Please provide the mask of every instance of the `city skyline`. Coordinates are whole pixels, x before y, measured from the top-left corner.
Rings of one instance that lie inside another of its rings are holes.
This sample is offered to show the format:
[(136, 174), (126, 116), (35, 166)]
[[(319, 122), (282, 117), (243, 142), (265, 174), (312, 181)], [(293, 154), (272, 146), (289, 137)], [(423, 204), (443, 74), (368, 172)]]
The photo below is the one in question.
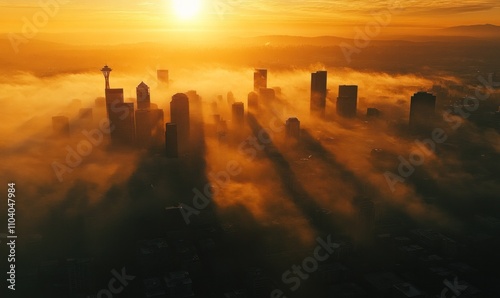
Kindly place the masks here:
[(0, 212), (0, 297), (81, 298), (123, 297), (178, 298), (391, 298), (500, 297), (497, 253), (500, 249), (500, 81), (500, 26), (496, 26), (499, 1), (368, 1), (200, 0), (100, 1), (80, 2), (60, 0), (24, 1), (0, 1), (3, 16), (0, 32), (0, 160), (5, 201)]

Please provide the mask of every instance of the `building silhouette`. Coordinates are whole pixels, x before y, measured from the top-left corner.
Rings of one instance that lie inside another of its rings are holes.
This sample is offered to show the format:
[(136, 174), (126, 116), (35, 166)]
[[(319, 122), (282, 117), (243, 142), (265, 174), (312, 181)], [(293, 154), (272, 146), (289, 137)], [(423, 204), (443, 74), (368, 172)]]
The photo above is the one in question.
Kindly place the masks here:
[(130, 146), (134, 146), (136, 144), (135, 139), (135, 122), (134, 107), (134, 103), (125, 103), (121, 104), (117, 107), (121, 110), (121, 115), (117, 113), (118, 119), (114, 118), (112, 122), (115, 126), (115, 130), (111, 132), (112, 142), (114, 137), (114, 142), (117, 143)]
[(294, 118), (289, 118), (286, 122), (286, 135), (287, 139), (297, 139), (297, 141), (300, 137), (300, 122), (298, 118), (292, 117)]
[(367, 112), (366, 116), (368, 117), (372, 117), (376, 118), (381, 116), (382, 112), (376, 108), (367, 108)]
[(410, 129), (419, 129), (424, 128), (430, 125), (435, 119), (435, 114), (436, 96), (430, 93), (424, 92), (416, 92), (411, 98), (410, 112), (409, 123)]
[(106, 65), (101, 69), (102, 74), (103, 73), (105, 80), (105, 89), (110, 89), (109, 78), (110, 72), (113, 70)]
[(255, 92), (250, 92), (248, 95), (247, 107), (249, 112), (258, 112), (259, 108), (259, 95)]
[(145, 109), (141, 110), (135, 110), (136, 132), (136, 141), (138, 146), (144, 148), (154, 147), (158, 146), (163, 143), (164, 135), (164, 114), (163, 110), (159, 109)]
[(189, 102), (190, 115), (190, 119), (194, 122), (202, 123), (203, 119), (203, 112), (202, 99), (200, 95), (195, 90), (191, 90), (185, 93), (187, 95)]
[(232, 104), (232, 118), (233, 126), (237, 128), (241, 128), (244, 124), (244, 103), (242, 102), (237, 102)]
[(261, 88), (267, 88), (267, 69), (255, 69), (254, 76), (254, 91), (258, 92)]
[(150, 93), (150, 88), (143, 82), (142, 82), (137, 86), (136, 90), (137, 100), (137, 109), (140, 110), (145, 109), (149, 109), (151, 104)]
[(189, 144), (190, 136), (190, 111), (189, 100), (187, 95), (183, 93), (178, 93), (173, 96), (170, 104), (171, 122), (177, 124), (177, 135), (178, 151), (184, 153), (187, 149)]
[(114, 145), (127, 145), (131, 146), (135, 144), (135, 128), (134, 105), (133, 103), (125, 103), (123, 89), (106, 89), (105, 92), (107, 116), (110, 122), (111, 134), (111, 140)]
[(310, 107), (311, 115), (323, 117), (325, 116), (326, 103), (327, 89), (327, 71), (319, 71), (311, 74), (311, 90)]
[(173, 123), (167, 123), (166, 125), (165, 134), (166, 154), (168, 158), (177, 158), (178, 156), (178, 141), (177, 124)]
[(263, 88), (259, 89), (259, 98), (264, 105), (269, 105), (274, 102), (276, 98), (276, 94), (274, 89), (270, 88)]
[(358, 86), (354, 85), (340, 85), (339, 90), (336, 107), (338, 115), (343, 117), (352, 118), (356, 116), (357, 110), (357, 106)]
[(106, 110), (108, 114), (109, 117), (109, 114), (114, 110), (116, 110), (116, 106), (119, 104), (124, 103), (124, 94), (123, 89), (113, 89), (107, 88), (109, 89), (105, 89), (105, 94)]
[(64, 116), (54, 116), (56, 117), (52, 117), (52, 124), (54, 136), (59, 137), (70, 137), (70, 131), (69, 118)]

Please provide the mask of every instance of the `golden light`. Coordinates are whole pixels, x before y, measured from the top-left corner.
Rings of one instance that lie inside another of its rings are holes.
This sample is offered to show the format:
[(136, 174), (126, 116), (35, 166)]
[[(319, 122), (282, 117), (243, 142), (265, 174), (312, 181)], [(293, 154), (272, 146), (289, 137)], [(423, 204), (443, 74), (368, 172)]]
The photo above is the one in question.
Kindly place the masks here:
[(179, 18), (183, 20), (188, 20), (192, 19), (197, 16), (200, 12), (202, 5), (202, 0), (171, 0), (174, 12), (178, 18)]

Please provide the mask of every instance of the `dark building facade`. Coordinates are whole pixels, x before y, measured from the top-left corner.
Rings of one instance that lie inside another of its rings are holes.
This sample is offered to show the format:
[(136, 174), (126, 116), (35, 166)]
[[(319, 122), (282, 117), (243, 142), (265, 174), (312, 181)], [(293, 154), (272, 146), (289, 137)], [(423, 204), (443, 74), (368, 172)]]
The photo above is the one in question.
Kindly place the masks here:
[(177, 136), (178, 148), (180, 152), (184, 152), (188, 148), (190, 137), (190, 109), (189, 100), (187, 95), (183, 93), (178, 93), (173, 96), (170, 104), (171, 122), (177, 124)]
[(416, 92), (411, 98), (410, 110), (409, 123), (410, 129), (419, 129), (427, 127), (435, 120), (435, 114), (436, 96), (430, 93), (424, 92)]
[(232, 118), (233, 126), (236, 127), (242, 127), (244, 123), (244, 103), (240, 102), (237, 102), (232, 105)]
[(286, 122), (286, 135), (287, 139), (297, 139), (297, 141), (300, 137), (300, 122), (298, 118), (289, 118)]
[(324, 117), (325, 113), (326, 106), (327, 86), (327, 71), (319, 71), (311, 74), (311, 89), (310, 108), (311, 114), (317, 116)]
[(343, 117), (352, 118), (356, 116), (357, 108), (358, 86), (354, 85), (339, 85), (339, 91), (337, 101), (336, 109), (338, 115)]
[(140, 110), (145, 109), (149, 109), (151, 104), (150, 95), (150, 88), (143, 82), (142, 82), (137, 86), (136, 90), (137, 100), (137, 109)]
[(255, 92), (250, 92), (248, 95), (247, 107), (249, 112), (257, 112), (259, 108), (259, 95)]
[(106, 107), (108, 118), (110, 122), (111, 136), (112, 143), (115, 145), (135, 145), (135, 128), (134, 105), (133, 103), (124, 103), (124, 96), (123, 89), (105, 89), (106, 99)]
[(267, 88), (267, 78), (268, 74), (267, 69), (256, 69), (254, 73), (254, 91), (258, 92), (261, 88)]
[(136, 132), (136, 141), (139, 147), (145, 148), (158, 146), (163, 143), (164, 133), (164, 114), (163, 110), (157, 109), (149, 109), (145, 110), (135, 110)]

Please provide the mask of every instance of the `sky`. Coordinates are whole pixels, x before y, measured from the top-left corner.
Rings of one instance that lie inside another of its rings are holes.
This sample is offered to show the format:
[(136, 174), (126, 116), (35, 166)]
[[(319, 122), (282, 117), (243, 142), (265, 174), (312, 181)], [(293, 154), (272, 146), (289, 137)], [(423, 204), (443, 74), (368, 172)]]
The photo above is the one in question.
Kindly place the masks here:
[[(5, 0), (0, 2), (2, 14), (1, 26), (3, 33), (22, 32), (28, 22), (37, 23), (36, 28), (40, 34), (80, 33), (94, 33), (96, 37), (103, 33), (128, 32), (132, 35), (149, 34), (153, 32), (170, 32), (199, 31), (242, 36), (269, 35), (297, 35), (310, 36), (331, 35), (344, 36), (352, 34), (354, 28), (373, 22), (377, 16), (385, 16), (388, 24), (384, 25), (386, 33), (403, 34), (422, 34), (430, 28), (439, 28), (462, 25), (496, 23), (500, 10), (500, 2), (496, 0), (470, 0), (458, 1), (448, 0), (404, 1), (354, 0), (350, 1), (330, 0), (326, 1), (268, 0), (145, 0), (140, 1), (98, 0), (83, 1), (67, 0), (25, 0), (21, 1)], [(185, 6), (195, 2), (196, 12), (190, 17), (183, 17), (175, 7), (175, 1)], [(41, 3), (49, 7), (48, 14), (40, 7)]]

